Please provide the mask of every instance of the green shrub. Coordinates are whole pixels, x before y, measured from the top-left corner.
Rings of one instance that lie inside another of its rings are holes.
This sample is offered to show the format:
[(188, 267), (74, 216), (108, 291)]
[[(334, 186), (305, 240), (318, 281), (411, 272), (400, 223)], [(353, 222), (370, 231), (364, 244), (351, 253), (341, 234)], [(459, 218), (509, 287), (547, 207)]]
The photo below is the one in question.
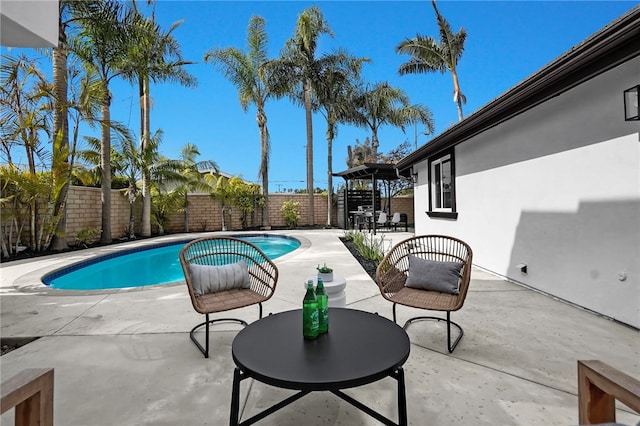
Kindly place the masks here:
[(377, 267), (384, 257), (385, 253), (384, 244), (384, 234), (378, 241), (373, 234), (367, 234), (353, 230), (345, 233), (345, 239), (352, 241), (359, 252), (365, 259), (372, 261), (375, 265)]
[(299, 209), (300, 204), (299, 202), (289, 201), (285, 201), (282, 205), (280, 209), (281, 214), (283, 219), (285, 223), (289, 228), (293, 228), (297, 227), (298, 222), (300, 219)]
[(83, 227), (76, 235), (75, 242), (76, 240), (76, 245), (81, 245), (86, 247), (86, 246), (95, 242), (98, 238), (100, 234), (100, 229), (93, 227)]

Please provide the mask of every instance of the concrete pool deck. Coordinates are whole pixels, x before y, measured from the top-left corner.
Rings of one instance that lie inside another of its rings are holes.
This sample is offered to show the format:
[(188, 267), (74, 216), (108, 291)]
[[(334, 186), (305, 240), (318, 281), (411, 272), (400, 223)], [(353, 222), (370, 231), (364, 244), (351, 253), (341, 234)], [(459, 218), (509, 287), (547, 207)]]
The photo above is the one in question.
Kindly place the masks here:
[[(139, 289), (73, 293), (48, 289), (39, 284), (39, 276), (62, 266), (121, 248), (113, 246), (2, 264), (0, 271), (1, 337), (42, 337), (0, 358), (0, 377), (4, 381), (26, 368), (55, 368), (54, 418), (57, 425), (221, 425), (229, 423), (233, 369), (230, 347), (239, 326), (224, 323), (211, 328), (211, 358), (205, 359), (189, 339), (188, 331), (203, 318), (193, 310), (183, 283)], [(638, 331), (520, 286), (502, 280), (476, 268), (464, 308), (451, 316), (466, 332), (453, 355), (446, 352), (446, 331), (432, 321), (413, 324), (408, 331), (412, 344), (405, 368), (409, 425), (578, 425), (577, 382), (577, 360), (599, 359), (636, 378), (640, 378), (640, 335)], [(309, 230), (272, 232), (300, 238), (303, 247), (275, 261), (281, 273), (274, 297), (263, 306), (265, 314), (299, 308), (304, 294), (303, 280), (314, 274), (317, 263), (326, 263), (347, 280), (347, 307), (373, 312), (392, 319), (391, 304), (381, 297), (375, 284), (339, 240), (343, 230)], [(263, 425), (378, 425), (377, 421), (329, 393), (312, 393), (257, 423)], [(293, 393), (248, 380), (242, 383), (241, 416), (245, 419)], [(395, 420), (395, 381), (388, 378), (346, 392)], [(617, 422), (632, 425), (639, 423), (640, 417), (620, 406)], [(257, 320), (258, 307), (249, 307), (232, 312), (250, 322)], [(384, 232), (385, 241), (392, 245), (414, 234), (401, 232)], [(399, 324), (420, 311), (397, 307)], [(184, 238), (184, 234), (131, 243), (135, 245)], [(2, 414), (0, 424), (12, 424), (13, 412)]]

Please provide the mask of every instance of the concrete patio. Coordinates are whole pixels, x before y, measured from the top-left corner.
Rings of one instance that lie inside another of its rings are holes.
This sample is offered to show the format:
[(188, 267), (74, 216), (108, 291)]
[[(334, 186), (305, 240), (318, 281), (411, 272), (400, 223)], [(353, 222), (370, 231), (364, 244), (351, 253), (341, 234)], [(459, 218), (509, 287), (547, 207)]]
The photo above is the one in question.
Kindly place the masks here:
[[(28, 368), (55, 367), (55, 424), (72, 426), (107, 425), (223, 425), (229, 422), (233, 368), (231, 345), (239, 327), (235, 325), (215, 325), (211, 334), (211, 357), (205, 360), (189, 339), (188, 332), (202, 317), (194, 312), (183, 283), (129, 290), (85, 292), (56, 291), (43, 286), (38, 279), (46, 272), (117, 248), (108, 247), (1, 264), (1, 337), (42, 337), (0, 358), (0, 374), (3, 381)], [(446, 352), (446, 331), (434, 322), (421, 322), (410, 326), (411, 353), (405, 365), (408, 416), (410, 425), (578, 425), (577, 380), (577, 360), (599, 359), (634, 377), (640, 379), (640, 335), (638, 331), (475, 269), (465, 307), (451, 316), (466, 332), (453, 355)], [(375, 284), (339, 240), (342, 230), (277, 231), (301, 239), (303, 247), (275, 261), (281, 274), (274, 297), (263, 306), (265, 314), (300, 308), (304, 292), (302, 281), (315, 273), (315, 265), (326, 262), (347, 279), (347, 306), (392, 318), (392, 305), (381, 297)], [(376, 421), (328, 392), (309, 395), (257, 423), (263, 425), (378, 425)], [(392, 419), (397, 419), (395, 381), (389, 378), (346, 392)], [(292, 393), (249, 380), (242, 383), (241, 418), (246, 419)], [(617, 422), (630, 425), (640, 423), (640, 417), (619, 405)], [(257, 306), (235, 311), (236, 316), (251, 322), (257, 320)], [(413, 235), (401, 232), (381, 233), (389, 245)], [(397, 312), (401, 323), (418, 312), (401, 306)], [(131, 243), (137, 245), (186, 237), (182, 234)], [(13, 412), (0, 416), (0, 424), (12, 424)]]

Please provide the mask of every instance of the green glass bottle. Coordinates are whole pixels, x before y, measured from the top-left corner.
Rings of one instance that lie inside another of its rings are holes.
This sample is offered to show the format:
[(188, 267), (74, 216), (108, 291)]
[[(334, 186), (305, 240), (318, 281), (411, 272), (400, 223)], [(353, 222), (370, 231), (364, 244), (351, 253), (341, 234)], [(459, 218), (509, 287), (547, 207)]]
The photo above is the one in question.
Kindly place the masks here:
[(303, 338), (310, 340), (318, 338), (319, 330), (318, 303), (315, 294), (312, 280), (308, 280), (306, 285), (307, 287), (306, 293), (303, 300)]
[(328, 332), (328, 324), (329, 320), (328, 315), (328, 297), (326, 293), (324, 288), (323, 279), (318, 275), (317, 281), (317, 285), (315, 293), (318, 305), (319, 332), (320, 333), (324, 333)]

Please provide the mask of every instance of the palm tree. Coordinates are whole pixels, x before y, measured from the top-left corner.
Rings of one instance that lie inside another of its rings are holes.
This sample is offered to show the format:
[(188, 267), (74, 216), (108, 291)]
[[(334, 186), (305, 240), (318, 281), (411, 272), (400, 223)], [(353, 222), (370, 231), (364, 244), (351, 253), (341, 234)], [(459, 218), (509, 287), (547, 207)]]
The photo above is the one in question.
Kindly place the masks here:
[(373, 157), (377, 162), (379, 145), (378, 130), (382, 125), (390, 125), (399, 127), (404, 131), (406, 125), (420, 123), (426, 126), (426, 133), (433, 133), (434, 127), (431, 111), (426, 107), (418, 104), (410, 105), (408, 96), (400, 89), (392, 87), (386, 82), (380, 82), (371, 87), (367, 85), (360, 85), (352, 94), (351, 104), (354, 108), (347, 120), (360, 127), (368, 127), (372, 133), (371, 148)]
[(73, 150), (69, 148), (69, 132), (68, 113), (71, 106), (68, 98), (70, 74), (71, 71), (68, 66), (68, 58), (70, 51), (68, 38), (73, 36), (72, 30), (77, 24), (81, 17), (88, 16), (98, 0), (87, 0), (80, 2), (72, 0), (61, 0), (59, 4), (58, 37), (58, 45), (52, 49), (53, 107), (52, 138), (61, 148), (52, 151), (52, 163), (53, 185), (61, 187), (60, 194), (54, 202), (54, 213), (60, 217), (52, 244), (53, 250), (61, 250), (67, 248), (66, 239), (64, 233), (66, 221), (66, 201), (69, 182), (68, 178), (73, 167), (72, 160), (64, 155), (72, 155)]
[(314, 108), (313, 99), (318, 93), (323, 72), (349, 59), (343, 53), (328, 54), (316, 59), (318, 40), (323, 33), (333, 37), (333, 33), (327, 21), (318, 7), (314, 6), (305, 10), (299, 15), (293, 37), (287, 41), (279, 59), (270, 62), (265, 68), (268, 84), (278, 96), (288, 96), (294, 103), (303, 105), (305, 109), (306, 133), (307, 191), (309, 199), (309, 214), (308, 223), (313, 226), (315, 222), (313, 171), (313, 136), (312, 113)]
[(103, 97), (101, 107), (102, 124), (101, 129), (101, 168), (102, 210), (101, 243), (111, 243), (111, 164), (110, 113), (111, 97), (109, 89), (109, 84), (111, 80), (122, 73), (122, 68), (126, 61), (127, 46), (130, 41), (130, 35), (124, 22), (124, 13), (123, 4), (116, 0), (108, 0), (89, 5), (91, 13), (79, 19), (81, 26), (77, 39), (71, 42), (72, 51), (89, 67), (95, 70), (99, 76), (103, 86)]
[[(183, 21), (175, 22), (166, 33), (156, 24), (154, 14), (149, 18), (145, 18), (140, 14), (134, 0), (131, 21), (131, 41), (127, 54), (128, 61), (124, 70), (124, 77), (138, 83), (140, 102), (140, 136), (141, 140), (140, 151), (144, 152), (149, 141), (151, 131), (150, 124), (150, 82), (175, 81), (186, 87), (193, 87), (197, 86), (197, 80), (182, 67), (192, 63), (182, 60), (179, 43), (172, 37), (172, 33)], [(149, 189), (151, 177), (150, 171), (144, 170), (142, 178), (142, 197), (143, 201), (142, 216), (142, 236), (151, 236), (151, 199)]]
[[(68, 164), (68, 180), (70, 180), (75, 167), (76, 155), (80, 140), (80, 125), (86, 125), (92, 129), (94, 129), (101, 124), (99, 119), (101, 102), (104, 88), (95, 72), (89, 69), (84, 69), (83, 71), (71, 65), (68, 70), (69, 92), (67, 112), (67, 121), (72, 122), (69, 126), (69, 156), (67, 160)], [(118, 127), (120, 123), (115, 123)]]
[(146, 163), (153, 161), (152, 156), (157, 155), (157, 146), (146, 145), (145, 150), (139, 152), (136, 145), (131, 137), (127, 137), (122, 142), (118, 154), (115, 159), (119, 169), (127, 179), (129, 184), (124, 193), (127, 197), (130, 205), (129, 218), (129, 228), (128, 226), (129, 239), (135, 239), (135, 219), (133, 206), (139, 194), (138, 182), (142, 176), (142, 171)]
[(440, 36), (440, 40), (436, 41), (433, 37), (418, 35), (412, 39), (407, 39), (399, 44), (396, 48), (396, 52), (400, 54), (407, 54), (411, 56), (410, 60), (400, 66), (398, 71), (400, 75), (412, 73), (450, 72), (453, 80), (453, 101), (457, 105), (459, 121), (463, 120), (462, 104), (466, 103), (466, 96), (461, 92), (456, 67), (462, 55), (467, 34), (465, 29), (461, 28), (457, 33), (453, 33), (448, 22), (438, 11), (435, 0), (431, 1), (436, 14)]
[[(68, 50), (66, 29), (68, 24), (66, 20), (69, 15), (68, 10), (71, 2), (64, 0), (59, 1), (59, 19), (58, 46), (53, 48), (52, 57), (53, 73), (53, 93), (54, 97), (53, 104), (54, 108), (52, 132), (54, 139), (59, 139), (59, 144), (63, 149), (59, 152), (54, 152), (52, 156), (52, 163), (60, 163), (55, 158), (65, 151), (69, 144), (67, 106), (68, 102), (67, 96), (68, 92), (67, 66)], [(61, 207), (66, 204), (62, 202), (66, 195), (68, 188), (68, 181), (66, 181), (62, 190), (62, 196), (60, 200), (55, 200), (55, 214), (62, 213), (61, 218), (58, 224), (58, 233), (61, 237), (54, 237), (53, 244), (53, 250), (61, 250), (67, 248), (66, 239), (63, 235), (66, 221), (66, 213), (61, 211)], [(61, 170), (52, 169), (54, 182), (63, 179), (62, 175), (67, 176), (69, 170), (68, 159), (63, 159), (62, 164), (66, 166)]]
[(219, 171), (217, 164), (211, 160), (199, 161), (195, 159), (201, 154), (195, 144), (187, 143), (181, 150), (179, 159), (175, 161), (167, 163), (168, 165), (173, 164), (170, 168), (177, 172), (180, 185), (176, 190), (183, 195), (184, 205), (184, 226), (185, 232), (189, 232), (188, 211), (188, 193), (195, 190), (209, 191), (210, 187), (203, 177), (202, 171), (208, 171), (208, 174), (217, 174)]
[[(6, 152), (10, 152), (12, 146), (23, 146), (27, 162), (27, 169), (20, 172), (8, 174), (13, 177), (18, 176), (15, 187), (24, 191), (13, 195), (22, 199), (21, 203), (27, 207), (29, 219), (30, 246), (33, 251), (40, 251), (47, 248), (57, 223), (52, 211), (49, 197), (57, 196), (59, 191), (41, 173), (37, 173), (37, 161), (46, 162), (49, 154), (45, 149), (41, 138), (42, 134), (49, 132), (49, 110), (47, 102), (50, 89), (45, 77), (38, 69), (36, 62), (23, 55), (17, 58), (2, 54), (0, 69), (0, 139)], [(6, 170), (18, 171), (17, 167), (10, 163)], [(44, 208), (37, 202), (45, 200)], [(54, 150), (61, 147), (54, 143)], [(3, 185), (12, 183), (5, 181)]]
[(327, 226), (332, 226), (333, 185), (332, 178), (332, 149), (333, 141), (337, 135), (338, 131), (337, 123), (344, 120), (349, 108), (349, 93), (355, 83), (359, 78), (362, 63), (371, 61), (367, 58), (359, 58), (351, 57), (347, 53), (339, 52), (346, 60), (335, 64), (331, 67), (322, 71), (321, 77), (317, 83), (316, 90), (316, 95), (320, 110), (327, 122), (326, 136), (328, 151), (328, 166), (327, 170), (328, 182)]
[(152, 185), (151, 190), (153, 203), (152, 204), (152, 220), (158, 227), (159, 234), (163, 236), (165, 232), (164, 230), (168, 222), (171, 215), (175, 212), (179, 210), (182, 203), (182, 195), (175, 190), (166, 192)]
[(266, 200), (262, 218), (262, 224), (265, 229), (270, 228), (270, 222), (268, 204), (268, 180), (270, 149), (270, 139), (267, 124), (267, 116), (265, 110), (265, 103), (273, 94), (265, 84), (260, 71), (267, 62), (267, 49), (268, 39), (265, 29), (265, 20), (259, 16), (251, 16), (247, 31), (247, 53), (232, 47), (221, 49), (213, 49), (205, 53), (204, 60), (214, 65), (237, 87), (241, 108), (246, 112), (250, 104), (256, 104), (256, 121), (260, 130), (261, 152), (261, 160), (259, 173), (262, 179), (262, 193)]
[(235, 185), (235, 180), (242, 180), (237, 177), (231, 177), (231, 178), (218, 174), (210, 174), (205, 176), (205, 180), (210, 187), (209, 191), (212, 198), (217, 199), (221, 204), (221, 213), (222, 231), (227, 231), (226, 218), (226, 210), (232, 203), (233, 196), (232, 192)]
[(0, 63), (0, 125), (0, 136), (4, 151), (10, 154), (12, 146), (18, 145), (24, 148), (29, 174), (36, 175), (36, 160), (47, 161), (47, 154), (41, 138), (43, 132), (49, 132), (48, 119), (49, 112), (46, 103), (49, 92), (48, 83), (45, 76), (40, 72), (35, 61), (23, 54), (18, 58), (3, 54)]

